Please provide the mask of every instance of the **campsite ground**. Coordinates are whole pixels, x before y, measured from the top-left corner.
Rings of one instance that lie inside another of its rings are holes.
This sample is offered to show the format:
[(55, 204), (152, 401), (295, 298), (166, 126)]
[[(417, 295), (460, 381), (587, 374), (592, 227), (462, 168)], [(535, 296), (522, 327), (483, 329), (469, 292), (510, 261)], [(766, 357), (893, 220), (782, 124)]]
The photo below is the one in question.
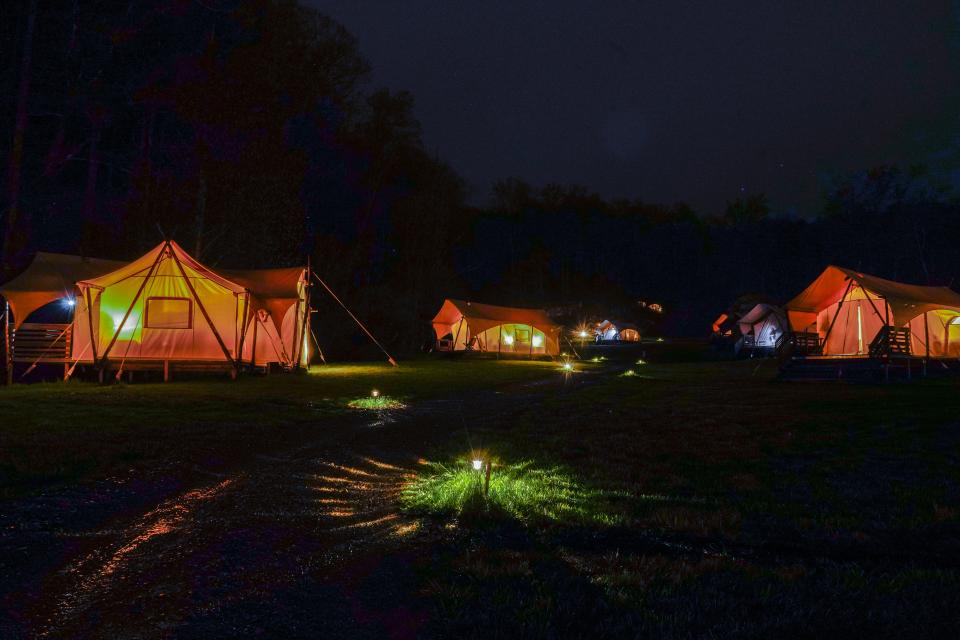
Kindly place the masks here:
[[(789, 636), (952, 637), (960, 616), (960, 397), (955, 379), (882, 386), (777, 383), (773, 362), (581, 363), (570, 376), (548, 362), (418, 361), (394, 370), (378, 365), (322, 367), (305, 376), (145, 385), (47, 384), (0, 389), (0, 637), (199, 637), (614, 636), (723, 637)], [(467, 461), (476, 449), (495, 461), (490, 497), (483, 500)], [(366, 406), (373, 387), (405, 406), (350, 409), (351, 400)]]

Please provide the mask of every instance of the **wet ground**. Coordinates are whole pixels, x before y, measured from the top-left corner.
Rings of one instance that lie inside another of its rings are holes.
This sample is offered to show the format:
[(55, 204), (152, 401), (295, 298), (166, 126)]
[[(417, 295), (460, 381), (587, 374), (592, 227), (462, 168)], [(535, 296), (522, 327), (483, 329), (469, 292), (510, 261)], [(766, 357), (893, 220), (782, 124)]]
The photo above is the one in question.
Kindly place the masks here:
[(584, 374), (527, 385), (507, 391), (493, 391), (427, 402), (399, 411), (358, 412), (347, 415), (318, 414), (315, 432), (304, 432), (298, 444), (233, 458), (226, 442), (222, 456), (204, 465), (173, 462), (166, 468), (59, 488), (6, 503), (0, 513), (0, 638), (299, 637), (410, 637), (423, 622), (414, 602), (411, 565), (424, 559), (416, 550), (457, 532), (408, 517), (397, 510), (397, 495), (434, 439), (462, 428), (469, 441), (468, 425), (505, 420), (545, 394), (568, 392), (601, 376)]

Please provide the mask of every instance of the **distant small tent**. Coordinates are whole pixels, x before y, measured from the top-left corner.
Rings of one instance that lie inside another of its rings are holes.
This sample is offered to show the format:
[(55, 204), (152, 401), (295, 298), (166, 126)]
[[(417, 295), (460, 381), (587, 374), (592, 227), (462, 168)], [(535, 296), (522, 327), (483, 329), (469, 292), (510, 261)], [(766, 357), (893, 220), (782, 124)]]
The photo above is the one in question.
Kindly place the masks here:
[(852, 356), (869, 354), (870, 345), (885, 327), (909, 329), (910, 349), (913, 354), (940, 357), (960, 357), (960, 295), (947, 287), (925, 286), (900, 283), (836, 266), (829, 266), (805, 290), (785, 305), (791, 331), (818, 337), (823, 355)]
[(640, 339), (640, 333), (638, 327), (634, 324), (628, 322), (617, 320), (604, 320), (595, 326), (595, 334), (599, 340), (604, 341), (638, 342)]
[[(40, 253), (23, 273), (0, 288), (14, 312), (13, 361), (20, 362), (56, 362), (98, 365), (102, 370), (137, 364), (140, 368), (178, 363), (218, 366), (236, 371), (241, 365), (267, 366), (275, 363), (289, 369), (306, 364), (308, 335), (307, 276), (305, 268), (217, 272), (199, 263), (174, 241), (165, 241), (131, 263)], [(42, 305), (59, 299), (73, 310), (67, 324), (30, 325), (23, 322)], [(50, 344), (41, 351), (34, 347), (45, 341)]]
[(437, 351), (470, 351), (526, 355), (560, 355), (559, 342), (562, 328), (553, 322), (544, 310), (498, 306), (453, 299), (446, 299), (432, 322), (436, 338)]
[(788, 331), (786, 316), (783, 310), (777, 306), (765, 303), (759, 303), (737, 321), (740, 333), (743, 338), (745, 347), (763, 350), (767, 350), (775, 348), (779, 339)]

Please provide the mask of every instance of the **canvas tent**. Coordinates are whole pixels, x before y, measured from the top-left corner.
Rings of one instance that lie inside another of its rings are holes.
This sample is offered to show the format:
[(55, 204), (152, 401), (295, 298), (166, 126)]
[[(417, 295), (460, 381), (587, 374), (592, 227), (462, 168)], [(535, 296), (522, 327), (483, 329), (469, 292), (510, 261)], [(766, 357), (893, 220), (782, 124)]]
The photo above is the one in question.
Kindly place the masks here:
[(595, 326), (595, 334), (597, 338), (602, 341), (612, 341), (635, 342), (640, 341), (640, 335), (638, 327), (634, 324), (618, 320), (604, 320)]
[(499, 306), (452, 299), (446, 299), (432, 322), (437, 342), (437, 349), (441, 351), (473, 351), (530, 355), (558, 355), (561, 327), (553, 322), (543, 310)]
[(14, 356), (20, 353), (20, 346), (40, 339), (33, 337), (24, 342), (21, 324), (30, 311), (46, 301), (64, 298), (70, 301), (73, 311), (71, 323), (62, 326), (67, 339), (56, 359), (46, 350), (37, 361), (97, 364), (101, 369), (160, 366), (167, 372), (169, 363), (216, 366), (236, 372), (241, 365), (267, 366), (275, 363), (290, 369), (306, 363), (308, 334), (307, 275), (304, 268), (217, 272), (199, 263), (174, 241), (165, 241), (131, 263), (77, 258), (55, 254), (40, 254), (22, 275), (0, 288), (15, 309)]
[(851, 356), (867, 354), (872, 341), (884, 327), (910, 328), (910, 348), (913, 354), (940, 357), (960, 357), (960, 295), (946, 287), (924, 286), (901, 283), (830, 265), (805, 290), (785, 305), (791, 331), (818, 335), (824, 355)]
[(737, 321), (740, 333), (744, 340), (744, 345), (752, 348), (765, 349), (772, 349), (777, 346), (777, 342), (787, 331), (787, 321), (783, 310), (776, 306), (765, 303), (759, 303)]
[(9, 304), (12, 315), (12, 328), (16, 330), (27, 321), (30, 315), (45, 305), (58, 300), (73, 302), (75, 291), (75, 283), (79, 280), (97, 277), (121, 267), (124, 263), (119, 261), (96, 259), (56, 253), (38, 252), (29, 266), (16, 277), (0, 286), (0, 293)]

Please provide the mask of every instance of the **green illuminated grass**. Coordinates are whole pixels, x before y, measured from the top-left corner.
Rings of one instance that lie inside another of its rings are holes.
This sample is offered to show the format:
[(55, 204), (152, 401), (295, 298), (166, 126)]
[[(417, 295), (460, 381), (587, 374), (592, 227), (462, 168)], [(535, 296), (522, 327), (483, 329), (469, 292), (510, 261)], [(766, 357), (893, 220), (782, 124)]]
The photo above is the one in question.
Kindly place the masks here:
[(606, 492), (587, 488), (559, 467), (539, 468), (530, 460), (514, 464), (493, 464), (488, 495), (484, 496), (484, 473), (473, 469), (467, 460), (460, 460), (449, 466), (438, 463), (428, 463), (425, 470), (406, 487), (402, 495), (402, 504), (409, 512), (427, 515), (456, 517), (468, 520), (512, 518), (523, 522), (552, 521), (572, 523), (616, 524), (617, 517), (605, 512), (603, 508), (610, 495)]
[(402, 409), (408, 406), (398, 399), (383, 395), (375, 397), (364, 397), (355, 399), (348, 402), (347, 406), (353, 409), (372, 410), (379, 410)]

